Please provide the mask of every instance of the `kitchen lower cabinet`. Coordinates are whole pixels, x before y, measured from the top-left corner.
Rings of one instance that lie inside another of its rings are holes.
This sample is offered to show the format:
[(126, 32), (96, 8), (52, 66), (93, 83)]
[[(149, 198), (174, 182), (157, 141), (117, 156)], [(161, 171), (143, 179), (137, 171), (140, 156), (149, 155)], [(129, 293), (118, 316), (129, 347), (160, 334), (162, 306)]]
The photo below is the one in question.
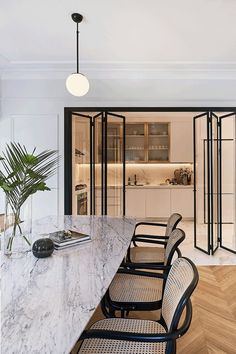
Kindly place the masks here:
[(146, 217), (160, 218), (164, 218), (169, 217), (170, 213), (170, 208), (171, 208), (170, 204), (171, 198), (171, 190), (169, 189), (160, 189), (156, 188), (158, 189), (147, 189), (146, 192)]
[(182, 188), (184, 189), (175, 189), (171, 190), (171, 214), (177, 212), (175, 213), (180, 213), (183, 217), (184, 218), (193, 218), (194, 212), (194, 196), (193, 189), (186, 189)]
[(137, 217), (145, 217), (146, 213), (146, 189), (135, 188), (131, 189), (127, 188), (126, 191), (126, 216)]
[(126, 188), (126, 216), (141, 218), (163, 219), (167, 219), (172, 213), (176, 212), (181, 214), (183, 218), (189, 219), (193, 219), (194, 215), (194, 209), (193, 188), (177, 188), (173, 187), (167, 188), (147, 188), (143, 187), (139, 188), (132, 187), (134, 188)]

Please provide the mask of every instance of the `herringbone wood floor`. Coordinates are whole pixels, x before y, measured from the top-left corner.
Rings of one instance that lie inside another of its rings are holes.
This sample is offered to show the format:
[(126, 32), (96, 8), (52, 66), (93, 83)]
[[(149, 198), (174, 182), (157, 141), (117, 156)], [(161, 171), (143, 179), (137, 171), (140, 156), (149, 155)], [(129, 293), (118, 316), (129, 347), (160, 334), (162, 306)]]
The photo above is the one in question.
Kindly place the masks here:
[[(236, 266), (205, 266), (203, 267), (198, 267), (200, 278), (198, 286), (192, 297), (193, 311), (193, 317), (191, 326), (188, 332), (181, 338), (177, 342), (177, 354), (236, 354)], [(156, 319), (159, 314), (154, 312), (150, 313), (143, 313), (139, 312), (135, 317), (142, 318)], [(92, 323), (103, 317), (99, 308), (92, 319)], [(72, 351), (73, 354), (77, 351)]]

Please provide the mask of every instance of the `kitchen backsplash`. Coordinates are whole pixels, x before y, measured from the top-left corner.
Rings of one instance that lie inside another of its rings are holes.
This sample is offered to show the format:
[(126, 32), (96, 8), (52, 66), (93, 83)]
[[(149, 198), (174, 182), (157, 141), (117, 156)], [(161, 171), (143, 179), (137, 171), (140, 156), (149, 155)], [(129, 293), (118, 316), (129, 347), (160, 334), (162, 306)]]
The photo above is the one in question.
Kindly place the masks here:
[[(159, 184), (164, 183), (166, 179), (170, 179), (174, 178), (174, 171), (177, 169), (184, 168), (182, 169), (188, 168), (193, 171), (193, 164), (126, 164), (126, 185), (128, 182), (128, 178), (130, 177), (133, 183), (135, 173), (138, 183)], [(121, 185), (122, 181), (122, 170), (121, 165), (116, 165), (108, 164), (108, 185)], [(76, 173), (75, 184), (84, 183), (89, 184), (89, 165), (76, 165)], [(101, 168), (97, 167), (97, 185), (99, 185), (100, 169)], [(192, 178), (192, 184), (193, 182), (193, 176)]]
[(192, 172), (193, 168), (193, 164), (128, 164), (126, 167), (126, 183), (127, 181), (130, 176), (132, 183), (133, 181), (135, 173), (137, 178), (138, 183), (151, 184), (157, 184), (164, 183), (166, 179), (170, 179), (174, 178), (174, 171), (177, 169), (184, 168), (182, 169), (189, 168)]

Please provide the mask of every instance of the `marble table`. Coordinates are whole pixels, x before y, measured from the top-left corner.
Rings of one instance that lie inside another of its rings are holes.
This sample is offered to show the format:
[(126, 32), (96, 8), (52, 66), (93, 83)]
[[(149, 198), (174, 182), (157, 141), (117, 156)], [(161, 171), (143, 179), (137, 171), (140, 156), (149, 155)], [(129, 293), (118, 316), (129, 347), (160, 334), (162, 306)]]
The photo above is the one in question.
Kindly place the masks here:
[(37, 259), (30, 253), (19, 259), (12, 259), (2, 256), (1, 273), (2, 278), (1, 313), (1, 354), (58, 354), (70, 352), (95, 310), (109, 286), (125, 254), (133, 234), (135, 223), (135, 219), (121, 218), (88, 216), (47, 217), (36, 222), (33, 229), (33, 234), (35, 239), (39, 238), (41, 234), (54, 231), (63, 227), (68, 228), (72, 227), (91, 235), (92, 241), (65, 250), (55, 251), (51, 257), (43, 259)]

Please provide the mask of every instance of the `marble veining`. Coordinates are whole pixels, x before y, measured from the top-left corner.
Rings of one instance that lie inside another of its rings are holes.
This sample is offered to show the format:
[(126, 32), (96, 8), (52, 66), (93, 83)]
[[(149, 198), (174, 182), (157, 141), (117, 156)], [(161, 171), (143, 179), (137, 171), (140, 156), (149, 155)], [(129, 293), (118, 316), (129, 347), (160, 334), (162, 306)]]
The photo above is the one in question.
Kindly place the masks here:
[(36, 259), (31, 252), (19, 259), (10, 259), (2, 255), (1, 268), (2, 283), (1, 316), (2, 333), (1, 354), (54, 354), (69, 353), (91, 317), (94, 311), (100, 302), (117, 270), (125, 254), (133, 234), (135, 223), (134, 219), (110, 217), (82, 216), (65, 216), (61, 217), (48, 217), (34, 223), (33, 236), (36, 239), (58, 229), (74, 227), (80, 231), (91, 235), (92, 241), (65, 250), (55, 251), (51, 257), (43, 259)]

